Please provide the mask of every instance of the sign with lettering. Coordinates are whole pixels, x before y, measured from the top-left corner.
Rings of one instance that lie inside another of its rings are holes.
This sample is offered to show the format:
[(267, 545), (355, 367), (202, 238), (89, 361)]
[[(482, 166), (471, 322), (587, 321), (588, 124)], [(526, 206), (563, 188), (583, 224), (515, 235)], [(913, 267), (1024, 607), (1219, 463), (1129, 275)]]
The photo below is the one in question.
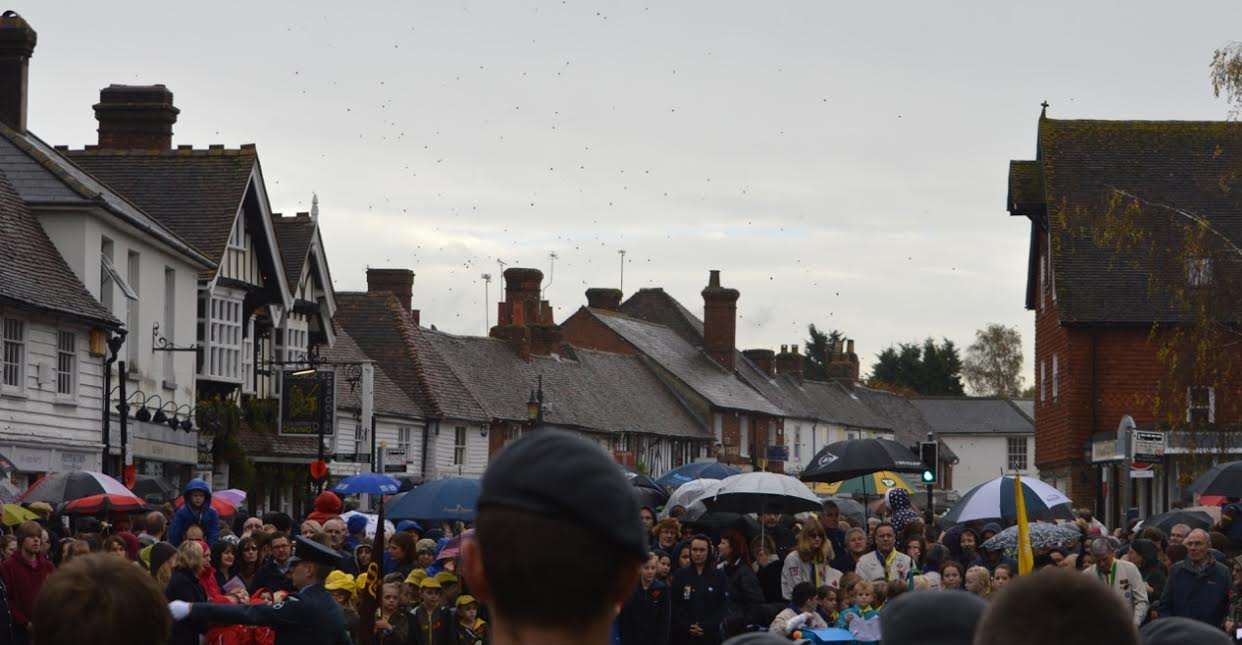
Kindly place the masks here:
[(330, 436), (334, 434), (336, 380), (334, 371), (327, 369), (319, 369), (312, 373), (302, 373), (292, 370), (283, 372), (283, 386), (281, 396), (281, 411), (279, 423), (279, 434), (298, 436), (318, 435), (322, 430), (323, 436)]
[(1150, 463), (1157, 463), (1162, 462), (1167, 446), (1167, 436), (1164, 432), (1135, 430), (1132, 439), (1132, 459), (1137, 462)]

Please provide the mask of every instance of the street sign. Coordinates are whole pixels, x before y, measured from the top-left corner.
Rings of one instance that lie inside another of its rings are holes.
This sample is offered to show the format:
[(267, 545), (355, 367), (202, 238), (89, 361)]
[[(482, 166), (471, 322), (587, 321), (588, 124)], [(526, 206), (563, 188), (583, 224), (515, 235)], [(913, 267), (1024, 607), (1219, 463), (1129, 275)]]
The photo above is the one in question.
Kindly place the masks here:
[(781, 445), (772, 445), (767, 447), (767, 459), (771, 461), (788, 461), (788, 447)]
[(312, 373), (298, 373), (303, 370), (285, 370), (282, 376), (283, 384), (281, 399), (278, 434), (283, 435), (314, 436), (322, 430), (324, 436), (334, 435), (336, 387), (335, 372), (329, 369), (319, 369)]
[(1135, 430), (1132, 439), (1132, 461), (1147, 463), (1157, 463), (1162, 462), (1167, 446), (1167, 436), (1164, 432)]

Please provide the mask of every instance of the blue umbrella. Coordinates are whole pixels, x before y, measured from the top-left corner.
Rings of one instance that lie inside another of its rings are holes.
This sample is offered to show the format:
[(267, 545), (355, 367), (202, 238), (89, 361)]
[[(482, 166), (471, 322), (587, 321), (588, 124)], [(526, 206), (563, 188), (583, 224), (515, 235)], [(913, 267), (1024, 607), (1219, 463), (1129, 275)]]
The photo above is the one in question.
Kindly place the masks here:
[(332, 489), (335, 493), (343, 495), (362, 494), (392, 494), (398, 492), (400, 488), (400, 482), (393, 478), (386, 475), (375, 473), (363, 473), (345, 478)]
[(389, 506), (387, 517), (394, 521), (404, 519), (450, 520), (474, 521), (481, 486), (479, 480), (462, 478), (446, 478), (425, 483), (404, 494)]
[(697, 479), (722, 479), (739, 474), (740, 470), (718, 462), (696, 462), (681, 466), (666, 473), (658, 479), (656, 482), (669, 489), (674, 489), (690, 481)]

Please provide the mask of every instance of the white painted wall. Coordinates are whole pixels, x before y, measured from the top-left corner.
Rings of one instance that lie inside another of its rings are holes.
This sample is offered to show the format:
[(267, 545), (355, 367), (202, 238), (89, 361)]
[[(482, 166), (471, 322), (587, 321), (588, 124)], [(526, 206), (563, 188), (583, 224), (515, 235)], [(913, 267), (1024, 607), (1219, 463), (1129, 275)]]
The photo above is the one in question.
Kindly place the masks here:
[[(130, 329), (119, 357), (128, 361), (130, 344), (137, 344), (137, 365), (130, 365), (130, 390), (139, 389), (148, 395), (157, 394), (166, 402), (194, 405), (196, 358), (193, 352), (172, 352), (172, 371), (165, 370), (165, 352), (153, 352), (152, 324), (158, 322), (163, 336), (180, 347), (190, 346), (197, 341), (197, 269), (178, 255), (153, 242), (151, 238), (125, 225), (114, 217), (100, 211), (79, 209), (71, 211), (37, 211), (39, 221), (70, 267), (94, 297), (100, 300), (101, 244), (105, 236), (113, 241), (113, 258), (117, 271), (133, 285), (135, 276), (129, 275), (128, 258), (130, 250), (139, 254), (139, 274), (136, 281), (139, 294), (137, 329)], [(165, 319), (165, 268), (171, 268), (175, 276), (175, 301), (173, 309), (173, 330), (169, 335)], [(114, 288), (112, 302), (104, 304), (123, 322), (127, 320), (127, 300), (119, 289)]]
[[(427, 477), (432, 478), (460, 476), (474, 478), (481, 477), (487, 465), (488, 453), (488, 439), (483, 433), (487, 426), (474, 422), (446, 420), (440, 422), (438, 435), (434, 430), (428, 436), (430, 456)], [(458, 426), (465, 428), (465, 454), (462, 463), (454, 465), (455, 430)]]
[[(1010, 472), (1008, 468), (1008, 449), (1007, 438), (1014, 435), (980, 434), (941, 434), (937, 436), (957, 455), (959, 462), (953, 466), (953, 488), (961, 494), (978, 485)], [(1038, 477), (1038, 471), (1034, 465), (1034, 434), (1025, 435), (1027, 446), (1027, 468), (1019, 472), (1024, 476)]]

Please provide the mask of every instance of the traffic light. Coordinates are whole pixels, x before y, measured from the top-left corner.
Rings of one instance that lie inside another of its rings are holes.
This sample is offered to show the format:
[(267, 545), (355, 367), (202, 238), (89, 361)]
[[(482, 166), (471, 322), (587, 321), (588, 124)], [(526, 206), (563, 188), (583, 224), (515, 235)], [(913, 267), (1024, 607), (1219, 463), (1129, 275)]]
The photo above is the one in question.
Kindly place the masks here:
[(935, 441), (925, 441), (919, 443), (920, 458), (925, 467), (922, 473), (922, 482), (929, 485), (936, 483), (937, 479), (938, 453), (938, 443)]

